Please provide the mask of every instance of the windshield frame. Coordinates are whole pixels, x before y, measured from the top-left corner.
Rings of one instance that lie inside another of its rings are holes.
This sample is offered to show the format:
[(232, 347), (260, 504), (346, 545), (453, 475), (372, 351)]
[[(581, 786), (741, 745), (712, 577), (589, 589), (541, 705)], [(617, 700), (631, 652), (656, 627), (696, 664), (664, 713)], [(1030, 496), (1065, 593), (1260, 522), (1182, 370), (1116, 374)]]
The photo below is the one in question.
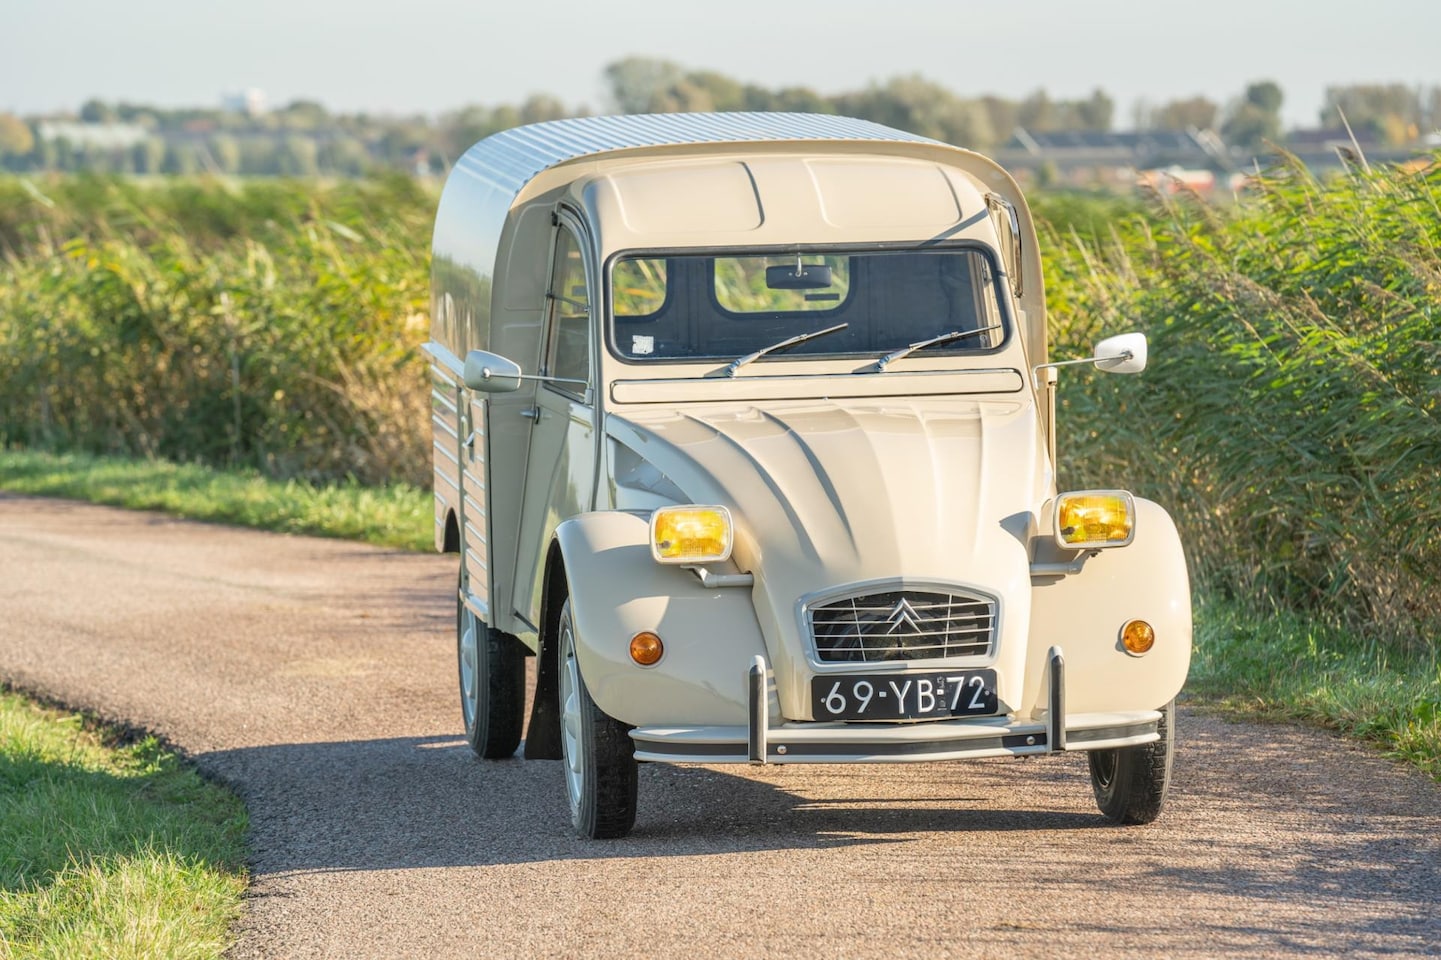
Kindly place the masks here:
[[(1005, 272), (994, 247), (976, 239), (946, 242), (845, 244), (801, 244), (711, 247), (712, 246), (625, 248), (607, 255), (602, 270), (603, 309), (598, 318), (603, 325), (602, 338), (610, 358), (626, 366), (643, 368), (664, 365), (709, 366), (729, 364), (736, 356), (630, 357), (618, 348), (613, 286), (614, 267), (620, 260), (631, 259), (754, 257), (785, 257), (796, 256), (929, 254), (972, 251), (986, 258), (1003, 335), (994, 346), (950, 351), (920, 351), (905, 359), (925, 355), (941, 361), (993, 356), (1007, 350), (1017, 330)], [(874, 360), (908, 344), (900, 342), (881, 351), (792, 354), (786, 352), (760, 357), (754, 364), (757, 368), (769, 363), (828, 362), (851, 360)], [(805, 314), (814, 317), (819, 325), (836, 320), (840, 307)], [(714, 284), (706, 291), (716, 308), (734, 315), (715, 301)], [(672, 293), (668, 285), (664, 303), (669, 303)]]

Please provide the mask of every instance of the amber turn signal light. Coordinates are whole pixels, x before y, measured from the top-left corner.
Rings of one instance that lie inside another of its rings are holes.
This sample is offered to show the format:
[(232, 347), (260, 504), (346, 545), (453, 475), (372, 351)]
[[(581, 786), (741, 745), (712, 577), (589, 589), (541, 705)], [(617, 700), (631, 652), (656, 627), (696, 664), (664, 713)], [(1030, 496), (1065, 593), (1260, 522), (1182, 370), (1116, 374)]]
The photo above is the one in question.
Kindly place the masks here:
[(1132, 620), (1124, 624), (1121, 631), (1122, 644), (1128, 653), (1138, 656), (1145, 654), (1153, 647), (1155, 640), (1155, 632), (1150, 624), (1141, 620)]
[(642, 632), (637, 634), (631, 639), (629, 647), (630, 656), (639, 666), (651, 666), (659, 662), (664, 653), (664, 646), (658, 635), (650, 632)]

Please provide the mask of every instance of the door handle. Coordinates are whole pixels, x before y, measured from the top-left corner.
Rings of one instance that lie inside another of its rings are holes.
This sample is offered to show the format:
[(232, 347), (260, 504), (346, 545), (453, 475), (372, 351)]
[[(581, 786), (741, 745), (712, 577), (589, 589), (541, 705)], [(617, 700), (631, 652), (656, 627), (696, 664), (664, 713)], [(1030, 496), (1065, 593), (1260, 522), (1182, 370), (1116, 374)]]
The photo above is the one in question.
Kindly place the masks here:
[(520, 416), (537, 421), (541, 420), (542, 412), (539, 407), (524, 408), (520, 412)]

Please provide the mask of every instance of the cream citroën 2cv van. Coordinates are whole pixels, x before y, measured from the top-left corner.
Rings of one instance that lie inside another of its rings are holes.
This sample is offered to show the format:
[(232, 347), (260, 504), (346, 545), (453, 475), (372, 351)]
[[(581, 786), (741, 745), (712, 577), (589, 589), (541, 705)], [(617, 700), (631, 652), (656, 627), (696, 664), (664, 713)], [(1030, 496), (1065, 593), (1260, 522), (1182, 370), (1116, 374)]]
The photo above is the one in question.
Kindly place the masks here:
[(1146, 339), (1129, 333), (1098, 343), (1093, 357), (1050, 363), (1036, 232), (1018, 185), (995, 163), (972, 152), (860, 120), (803, 114), (715, 114), (583, 118), (518, 127), (480, 141), (459, 160), (445, 183), (434, 227), (432, 360), (436, 548), (460, 554), (457, 614), (459, 685), (467, 740), (482, 758), (511, 757), (522, 735), (527, 655), (539, 658), (524, 756), (561, 760), (574, 827), (583, 837), (621, 837), (636, 821), (637, 762), (802, 763), (930, 761), (1088, 750), (1093, 792), (1106, 818), (1142, 824), (1158, 816), (1171, 775), (1174, 700), (1190, 667), (1191, 617), (1187, 570), (1176, 528), (1163, 508), (1121, 490), (1057, 491), (1055, 393), (1058, 366), (1082, 362), (1123, 374), (1144, 368)]

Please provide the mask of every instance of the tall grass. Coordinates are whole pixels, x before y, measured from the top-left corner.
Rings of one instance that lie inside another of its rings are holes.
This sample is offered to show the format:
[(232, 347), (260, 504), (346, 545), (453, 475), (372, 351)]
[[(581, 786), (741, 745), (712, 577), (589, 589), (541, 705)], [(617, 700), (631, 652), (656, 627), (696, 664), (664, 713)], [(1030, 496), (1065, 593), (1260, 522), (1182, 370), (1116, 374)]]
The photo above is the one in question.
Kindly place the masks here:
[(1197, 597), (1196, 638), (1187, 690), (1208, 705), (1230, 713), (1276, 720), (1300, 720), (1372, 742), (1441, 781), (1441, 651), (1406, 648), (1354, 629), (1319, 622), (1317, 618), (1283, 610), (1262, 618), (1244, 604), (1220, 601), (1212, 594)]
[(0, 274), (0, 442), (40, 448), (144, 456), (257, 469), (271, 477), (429, 483), (425, 371), (415, 352), (427, 332), (430, 198), (406, 180), (334, 185), (181, 181), (145, 186), (113, 179), (80, 178), (39, 183), (13, 180), (0, 183), (0, 238), (6, 258)]
[(1057, 355), (1079, 355), (1101, 334), (1139, 327), (1151, 338), (1151, 366), (1139, 379), (1082, 374), (1062, 384), (1063, 475), (1076, 485), (1130, 483), (1174, 509), (1194, 572), (1203, 585), (1253, 605), (1300, 610), (1381, 636), (1421, 644), (1436, 637), (1441, 564), (1441, 322), (1441, 169), (1360, 171), (1321, 183), (1295, 163), (1286, 163), (1256, 179), (1239, 203), (1221, 209), (1192, 198), (1158, 201), (1158, 215), (1122, 221), (1096, 242), (1053, 232), (1047, 265)]

